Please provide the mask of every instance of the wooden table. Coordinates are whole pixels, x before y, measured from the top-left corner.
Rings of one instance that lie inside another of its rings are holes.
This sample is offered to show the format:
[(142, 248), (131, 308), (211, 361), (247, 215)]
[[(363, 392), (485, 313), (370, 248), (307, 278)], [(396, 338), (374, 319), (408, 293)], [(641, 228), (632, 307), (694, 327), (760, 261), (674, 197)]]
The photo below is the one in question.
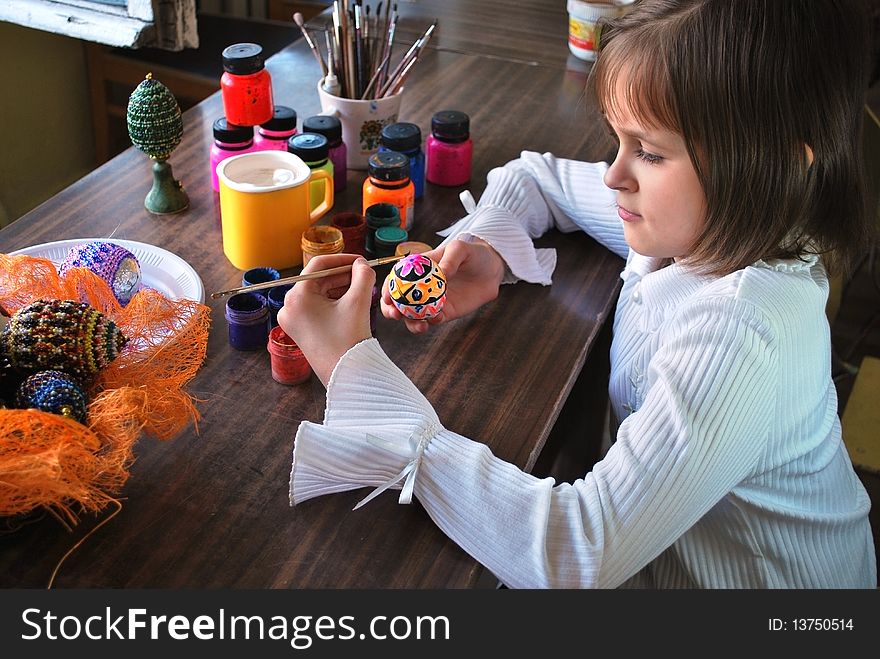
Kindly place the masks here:
[[(95, 533), (64, 562), (55, 587), (246, 588), (455, 588), (476, 586), (483, 569), (436, 528), (418, 503), (400, 507), (394, 494), (385, 494), (357, 512), (350, 511), (366, 490), (324, 497), (289, 508), (288, 485), (294, 432), (301, 420), (321, 421), (326, 397), (318, 379), (289, 388), (272, 381), (267, 352), (242, 353), (229, 348), (222, 300), (209, 300), (213, 321), (206, 360), (188, 390), (200, 400), (201, 422), (167, 443), (144, 437), (136, 445), (136, 461), (121, 496), (123, 511)], [(532, 469), (614, 307), (622, 262), (583, 234), (552, 234), (539, 241), (557, 248), (559, 258), (552, 288), (522, 284), (505, 288), (499, 299), (473, 315), (419, 337), (410, 336), (401, 325), (379, 317), (376, 333), (385, 350), (427, 396), (448, 428), (488, 444), (496, 455), (525, 469)], [(489, 169), (517, 156), (522, 149), (551, 151), (561, 156), (595, 160), (607, 154), (609, 143), (590, 102), (583, 98), (584, 72), (567, 69), (564, 25), (551, 38), (535, 33), (525, 52), (554, 52), (543, 65), (494, 54), (431, 48), (416, 66), (407, 84), (400, 117), (428, 129), (432, 112), (454, 107), (470, 114), (475, 150), (472, 191), (478, 199)], [(132, 147), (0, 232), (0, 250), (6, 252), (54, 240), (110, 236), (154, 244), (180, 255), (198, 271), (208, 293), (238, 286), (241, 276), (222, 253), (218, 197), (210, 189), (208, 165), (212, 121), (222, 113), (219, 95), (214, 95), (184, 114), (184, 140), (169, 160), (192, 201), (189, 210), (176, 216), (151, 216), (142, 205), (150, 184), (150, 162)], [(0, 537), (0, 586), (43, 588), (60, 557), (101, 520), (86, 516), (71, 533), (46, 514)], [(277, 103), (293, 106), (303, 118), (317, 112), (317, 66), (302, 39), (269, 60)], [(413, 239), (438, 244), (435, 232), (463, 215), (456, 189), (429, 186), (417, 206)], [(333, 212), (359, 209), (363, 172), (349, 171), (347, 190), (338, 198)], [(608, 372), (584, 372), (580, 386), (604, 388)], [(437, 44), (454, 43), (457, 23), (448, 18)], [(407, 19), (407, 30), (421, 31), (421, 18)], [(437, 0), (425, 5), (446, 8), (453, 4)]]

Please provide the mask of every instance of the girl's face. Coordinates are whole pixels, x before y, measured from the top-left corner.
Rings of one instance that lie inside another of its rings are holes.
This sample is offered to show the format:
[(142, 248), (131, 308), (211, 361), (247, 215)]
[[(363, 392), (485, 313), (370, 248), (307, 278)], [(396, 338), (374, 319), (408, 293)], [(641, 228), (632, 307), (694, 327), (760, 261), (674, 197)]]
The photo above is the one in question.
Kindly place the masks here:
[(609, 122), (619, 141), (619, 148), (616, 158), (604, 177), (605, 184), (617, 191), (618, 214), (623, 222), (626, 241), (634, 251), (645, 256), (677, 259), (687, 256), (703, 227), (706, 209), (705, 197), (681, 135), (668, 130), (642, 125), (627, 108), (618, 107), (614, 117), (608, 116)]

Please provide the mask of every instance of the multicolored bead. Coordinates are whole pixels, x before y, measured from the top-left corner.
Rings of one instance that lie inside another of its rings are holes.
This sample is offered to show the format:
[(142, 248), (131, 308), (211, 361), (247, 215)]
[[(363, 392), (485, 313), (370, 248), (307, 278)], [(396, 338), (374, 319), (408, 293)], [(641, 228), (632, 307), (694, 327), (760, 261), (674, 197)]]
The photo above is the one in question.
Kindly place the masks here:
[(16, 311), (0, 336), (0, 351), (5, 354), (14, 368), (27, 372), (43, 370), (62, 370), (84, 382), (117, 357), (127, 341), (113, 321), (87, 304), (68, 300), (38, 300)]
[(445, 304), (446, 288), (446, 278), (439, 266), (424, 254), (410, 254), (396, 263), (388, 279), (389, 292), (394, 305), (405, 317), (416, 320), (424, 320), (438, 315)]
[(48, 370), (36, 373), (30, 376), (21, 384), (16, 395), (16, 406), (21, 409), (35, 408), (50, 413), (65, 416), (84, 424), (87, 417), (87, 396), (78, 383), (66, 373), (55, 370)]
[(72, 267), (84, 267), (95, 273), (109, 285), (119, 303), (124, 306), (128, 303), (139, 288), (141, 277), (140, 265), (136, 257), (128, 249), (110, 242), (94, 241), (72, 247), (59, 267), (59, 275), (63, 276)]

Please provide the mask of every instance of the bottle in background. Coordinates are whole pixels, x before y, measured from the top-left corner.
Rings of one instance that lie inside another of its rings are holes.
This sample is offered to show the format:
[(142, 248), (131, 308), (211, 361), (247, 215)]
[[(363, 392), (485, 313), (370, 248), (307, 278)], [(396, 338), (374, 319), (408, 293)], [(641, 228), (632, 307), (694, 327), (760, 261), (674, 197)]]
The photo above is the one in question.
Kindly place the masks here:
[(255, 150), (287, 150), (287, 143), (290, 137), (297, 133), (297, 115), (295, 110), (286, 106), (274, 106), (274, 113), (272, 119), (258, 126), (255, 132), (254, 141)]
[(408, 157), (410, 161), (410, 177), (414, 186), (416, 199), (422, 198), (424, 192), (425, 170), (425, 157), (421, 145), (421, 132), (418, 125), (405, 122), (399, 122), (383, 127), (380, 137), (379, 152), (388, 151), (393, 151), (401, 153)]
[[(288, 151), (302, 159), (312, 171), (321, 170), (326, 171), (332, 181), (334, 173), (333, 164), (329, 159), (329, 145), (327, 139), (322, 135), (314, 133), (300, 133), (288, 139)], [(323, 201), (325, 180), (316, 180), (311, 182), (311, 211)]]
[(254, 151), (254, 135), (252, 127), (240, 126), (229, 123), (225, 117), (221, 117), (214, 121), (212, 128), (214, 140), (210, 152), (211, 185), (214, 192), (219, 192), (219, 184), (217, 174), (217, 165), (227, 158), (249, 152)]
[(346, 188), (347, 180), (347, 149), (342, 137), (342, 126), (340, 120), (334, 116), (316, 115), (303, 120), (303, 132), (320, 134), (327, 138), (329, 146), (329, 157), (334, 167), (334, 192), (340, 192)]
[(270, 73), (265, 69), (262, 46), (252, 43), (238, 43), (225, 48), (222, 53), (223, 73), (221, 77), (221, 93), (225, 116), (230, 123), (241, 126), (255, 126), (265, 123), (273, 117), (274, 107)]
[(401, 153), (390, 151), (373, 154), (368, 161), (368, 176), (363, 185), (363, 212), (366, 217), (368, 207), (380, 203), (389, 203), (394, 205), (398, 208), (400, 215), (400, 227), (408, 230), (412, 229), (414, 218), (414, 207), (415, 195), (414, 186), (410, 178), (409, 167), (409, 159)]

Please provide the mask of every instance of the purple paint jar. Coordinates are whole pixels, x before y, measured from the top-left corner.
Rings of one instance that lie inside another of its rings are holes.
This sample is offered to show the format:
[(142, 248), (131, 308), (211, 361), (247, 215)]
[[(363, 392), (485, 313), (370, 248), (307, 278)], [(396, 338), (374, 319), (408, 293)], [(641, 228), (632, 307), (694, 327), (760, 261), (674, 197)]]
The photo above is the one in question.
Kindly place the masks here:
[(216, 170), (218, 164), (227, 158), (249, 152), (254, 150), (254, 136), (252, 127), (240, 126), (229, 123), (225, 117), (221, 117), (214, 121), (212, 128), (214, 140), (210, 153), (211, 184), (214, 191), (219, 193), (219, 184)]
[(342, 128), (340, 120), (334, 116), (316, 115), (303, 120), (303, 133), (317, 133), (322, 135), (328, 140), (329, 150), (328, 156), (333, 165), (334, 179), (334, 192), (338, 193), (346, 188), (347, 178), (347, 149), (342, 139)]
[(448, 110), (435, 113), (432, 117), (431, 124), (432, 134), (426, 139), (426, 178), (428, 182), (442, 186), (457, 186), (466, 184), (471, 179), (473, 144), (469, 136), (469, 116), (461, 111)]
[(265, 298), (254, 293), (239, 293), (227, 299), (225, 316), (228, 322), (229, 342), (234, 349), (247, 351), (262, 349), (267, 343), (269, 331), (269, 311)]
[(286, 106), (275, 105), (273, 118), (258, 127), (254, 138), (254, 150), (274, 150), (287, 151), (287, 140), (297, 132), (297, 115), (295, 110)]

